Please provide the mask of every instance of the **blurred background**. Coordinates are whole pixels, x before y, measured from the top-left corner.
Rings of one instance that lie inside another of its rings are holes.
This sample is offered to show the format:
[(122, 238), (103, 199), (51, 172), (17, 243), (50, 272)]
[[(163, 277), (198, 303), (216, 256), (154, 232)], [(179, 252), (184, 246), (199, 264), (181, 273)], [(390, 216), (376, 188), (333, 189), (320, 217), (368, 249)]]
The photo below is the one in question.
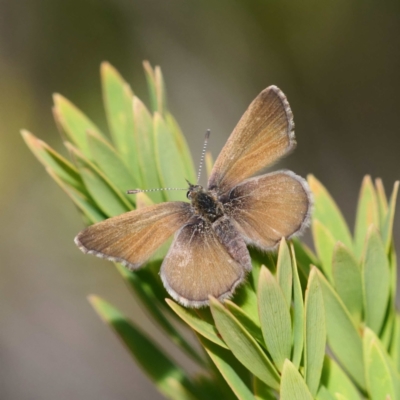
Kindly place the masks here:
[[(5, 400), (90, 399), (157, 399), (161, 398), (108, 328), (98, 319), (86, 300), (88, 293), (100, 294), (142, 324), (159, 343), (167, 345), (135, 303), (112, 264), (81, 254), (73, 243), (73, 237), (83, 226), (79, 213), (24, 145), (18, 130), (24, 127), (65, 154), (51, 115), (52, 95), (56, 91), (70, 99), (103, 129), (107, 129), (102, 104), (99, 74), (100, 61), (107, 60), (119, 70), (141, 99), (148, 100), (142, 65), (144, 59), (161, 66), (166, 80), (170, 108), (183, 128), (197, 165), (206, 128), (212, 128), (211, 149), (215, 157), (251, 100), (267, 85), (277, 84), (288, 97), (294, 113), (298, 143), (297, 150), (280, 164), (304, 176), (312, 172), (323, 182), (337, 201), (352, 228), (361, 179), (366, 174), (383, 178), (388, 194), (400, 173), (400, 132), (399, 121), (400, 99), (400, 1), (306, 0), (301, 2), (268, 0), (217, 1), (153, 0), (0, 0), (0, 252), (1, 256), (0, 303), (0, 398)], [(394, 228), (399, 250), (400, 219), (397, 215)]]

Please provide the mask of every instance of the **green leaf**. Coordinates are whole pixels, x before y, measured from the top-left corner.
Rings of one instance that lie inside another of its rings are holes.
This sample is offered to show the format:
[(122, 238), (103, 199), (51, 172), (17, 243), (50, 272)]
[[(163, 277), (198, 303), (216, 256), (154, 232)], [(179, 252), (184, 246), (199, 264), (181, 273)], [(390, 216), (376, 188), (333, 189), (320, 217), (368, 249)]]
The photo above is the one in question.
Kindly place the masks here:
[(154, 70), (153, 69), (148, 61), (144, 61), (143, 64), (145, 71), (147, 81), (149, 90), (151, 103), (153, 112), (158, 112), (163, 115), (166, 110), (166, 104), (165, 87), (160, 67), (156, 66)]
[(331, 234), (335, 241), (340, 241), (346, 245), (350, 249), (354, 248), (350, 232), (348, 227), (338, 207), (326, 189), (313, 175), (308, 175), (308, 182), (313, 193), (314, 197), (314, 207), (313, 218), (319, 220), (327, 229)]
[(46, 168), (46, 170), (53, 179), (64, 191), (71, 199), (78, 208), (81, 211), (91, 224), (99, 222), (107, 218), (104, 214), (99, 211), (97, 206), (93, 202), (92, 200), (87, 197), (79, 191), (77, 191), (74, 187), (70, 186), (63, 181), (51, 168)]
[(375, 180), (375, 189), (377, 197), (379, 213), (380, 224), (380, 228), (382, 229), (384, 224), (384, 222), (388, 209), (388, 204), (384, 186), (382, 180), (383, 179), (378, 178), (376, 179)]
[(355, 255), (360, 260), (363, 250), (368, 228), (372, 224), (377, 227), (379, 226), (379, 212), (378, 203), (373, 183), (370, 176), (366, 175), (363, 180), (360, 192), (356, 216), (355, 233), (355, 241), (354, 245)]
[(254, 377), (253, 380), (253, 389), (254, 395), (257, 400), (276, 400), (276, 398), (272, 390), (265, 383), (258, 379), (258, 378)]
[(363, 309), (363, 295), (361, 271), (356, 260), (350, 251), (342, 243), (338, 242), (335, 247), (334, 252), (332, 266), (333, 280), (335, 288), (338, 294), (358, 327), (361, 322)]
[(282, 375), (281, 379), (280, 400), (312, 400), (313, 397), (306, 385), (303, 378), (294, 365), (288, 360), (286, 360), (283, 367)]
[(236, 304), (229, 300), (225, 300), (224, 303), (225, 307), (231, 312), (250, 334), (254, 338), (265, 348), (266, 348), (263, 337), (260, 325), (258, 322), (252, 320), (249, 315), (244, 312), (242, 308), (238, 307)]
[(386, 252), (388, 252), (392, 241), (392, 234), (396, 203), (399, 185), (399, 181), (396, 181), (393, 190), (390, 201), (389, 206), (388, 212), (385, 219), (382, 229), (382, 237), (385, 247)]
[(319, 386), (325, 352), (326, 338), (326, 333), (325, 312), (323, 302), (323, 298), (317, 274), (317, 270), (315, 266), (311, 271), (307, 288), (305, 295), (305, 322), (304, 327), (305, 331), (304, 360), (304, 373), (306, 382), (312, 395), (315, 396)]
[(131, 174), (121, 159), (119, 155), (115, 150), (105, 139), (101, 138), (89, 131), (88, 133), (88, 142), (94, 159), (98, 168), (104, 172), (104, 174), (128, 201), (134, 205), (135, 203), (135, 196), (129, 195), (126, 194), (127, 190), (141, 186), (138, 181)]
[(87, 194), (87, 191), (80, 176), (78, 171), (73, 164), (63, 157), (44, 142), (35, 137), (32, 133), (22, 130), (21, 133), (24, 140), (29, 148), (36, 157), (45, 167), (50, 169), (59, 179), (67, 185), (74, 188), (81, 193)]
[(306, 287), (307, 280), (311, 269), (310, 265), (320, 266), (320, 262), (316, 255), (312, 251), (308, 246), (303, 243), (297, 238), (291, 238), (291, 242), (295, 250), (297, 263), (299, 270), (300, 279), (305, 278), (305, 285)]
[(185, 169), (185, 178), (191, 182), (195, 183), (197, 179), (195, 172), (193, 161), (188, 145), (184, 136), (178, 124), (174, 118), (170, 113), (166, 113), (165, 120), (170, 130), (173, 134), (175, 141), (177, 147)]
[(66, 143), (67, 148), (70, 150), (76, 161), (78, 169), (87, 189), (91, 196), (96, 202), (102, 212), (108, 216), (115, 216), (130, 210), (132, 208), (131, 205), (95, 165), (88, 160), (74, 147), (70, 143)]
[(292, 262), (293, 274), (293, 344), (292, 361), (295, 367), (299, 368), (302, 356), (304, 343), (304, 312), (303, 295), (296, 263), (296, 257), (293, 245), (291, 245)]
[(133, 116), (133, 94), (130, 87), (124, 80), (117, 70), (107, 62), (103, 62), (101, 66), (101, 75), (104, 103), (106, 111), (108, 123), (114, 144), (130, 172), (134, 178), (135, 186), (139, 187), (142, 185), (140, 171), (137, 145), (135, 135)]
[(287, 305), (288, 309), (290, 309), (292, 298), (292, 265), (290, 253), (289, 248), (284, 238), (282, 238), (279, 248), (278, 254), (277, 267), (277, 280), (281, 288), (285, 298)]
[[(143, 189), (156, 189), (161, 187), (158, 175), (155, 154), (154, 142), (153, 125), (152, 117), (147, 109), (140, 99), (134, 97), (133, 101), (134, 119), (135, 129), (138, 147), (138, 152), (139, 162), (143, 185)], [(150, 198), (157, 203), (165, 200), (165, 197), (162, 191), (148, 192)]]
[(326, 387), (324, 386), (320, 386), (316, 398), (316, 400), (336, 400), (336, 397), (330, 393)]
[(55, 94), (53, 97), (55, 105), (54, 108), (54, 114), (58, 123), (62, 128), (66, 135), (69, 141), (76, 145), (87, 158), (91, 159), (91, 152), (86, 133), (89, 130), (100, 137), (104, 136), (103, 135), (94, 123), (87, 117), (75, 106), (65, 98), (59, 94)]
[[(182, 158), (176, 145), (174, 137), (168, 126), (162, 118), (160, 114), (156, 112), (154, 116), (155, 152), (156, 162), (158, 170), (158, 174), (160, 178), (161, 186), (165, 188), (186, 188), (187, 186), (185, 179), (185, 169)], [(172, 190), (166, 192), (167, 199), (171, 201), (186, 201), (186, 190)]]
[(214, 326), (200, 317), (196, 311), (182, 307), (170, 299), (166, 299), (165, 301), (178, 316), (194, 330), (207, 339), (212, 342), (224, 348), (228, 349), (228, 348), (224, 341), (220, 337), (217, 332)]
[(388, 261), (383, 243), (378, 232), (373, 226), (368, 231), (364, 259), (362, 265), (363, 290), (364, 298), (365, 319), (366, 325), (379, 335), (384, 320), (389, 298), (390, 276)]
[(264, 353), (258, 344), (232, 314), (218, 301), (214, 298), (210, 297), (210, 305), (213, 317), (217, 328), (222, 337), (236, 358), (252, 373), (268, 385), (277, 390), (279, 387), (279, 376), (274, 366)]
[(312, 230), (313, 238), (317, 253), (319, 258), (321, 262), (321, 266), (324, 272), (331, 283), (333, 279), (332, 274), (332, 261), (333, 253), (336, 242), (330, 231), (318, 220), (314, 219), (312, 223)]
[(392, 399), (396, 399), (395, 394), (394, 386), (390, 372), (389, 367), (385, 361), (384, 355), (382, 353), (375, 340), (371, 340), (366, 345), (364, 349), (366, 372), (367, 388), (372, 400)]
[(358, 391), (347, 375), (335, 361), (332, 357), (325, 356), (322, 374), (321, 379), (321, 384), (332, 394), (340, 393), (348, 400), (361, 400), (361, 398)]
[(273, 360), (279, 371), (282, 371), (284, 360), (290, 358), (291, 352), (292, 331), (291, 330), (291, 319), (288, 307), (282, 291), (275, 278), (266, 267), (262, 267), (259, 278), (258, 287), (258, 297), (259, 311), (262, 333), (268, 350), (271, 355)]
[(400, 373), (400, 315), (396, 314), (395, 318), (392, 343), (390, 350), (390, 354), (393, 360), (395, 366), (398, 372)]
[(190, 356), (194, 361), (204, 367), (204, 360), (184, 338), (165, 316), (165, 305), (159, 303), (159, 299), (153, 294), (153, 288), (149, 287), (148, 282), (140, 280), (136, 274), (119, 264), (116, 264), (118, 270), (130, 288), (134, 289), (134, 293), (138, 296), (144, 306), (154, 320), (167, 335), (169, 339)]
[[(386, 351), (382, 343), (373, 331), (367, 327), (364, 331), (363, 342), (364, 357), (367, 365), (368, 359), (368, 353), (371, 349), (371, 346), (376, 346), (377, 353), (379, 353), (379, 357), (383, 360), (372, 363), (372, 369), (371, 374), (373, 374), (375, 368), (383, 368), (377, 366), (383, 362), (386, 366), (382, 369), (387, 369), (387, 374), (384, 375), (390, 375), (390, 380), (392, 383), (393, 390), (395, 395), (390, 398), (396, 399), (400, 398), (400, 375), (388, 353)], [(368, 370), (366, 373), (367, 379), (367, 387), (370, 391), (371, 388), (368, 384), (371, 382), (371, 378), (368, 382)], [(376, 375), (377, 383), (380, 381)], [(366, 370), (368, 367), (366, 364)]]
[(116, 309), (107, 302), (96, 296), (90, 296), (89, 299), (92, 305), (103, 321), (112, 328), (144, 371), (155, 384), (160, 392), (168, 398), (173, 399), (189, 399), (191, 400), (196, 398), (194, 389), (182, 369), (180, 368), (144, 334), (138, 328)]
[(349, 313), (341, 300), (332, 287), (322, 274), (318, 270), (317, 274), (320, 282), (323, 295), (326, 321), (328, 343), (333, 353), (342, 365), (360, 387), (365, 390), (365, 384), (363, 358), (362, 343), (360, 334), (355, 325)]
[(233, 299), (236, 304), (258, 325), (260, 325), (258, 310), (257, 296), (254, 289), (254, 282), (252, 282), (253, 274), (257, 269), (253, 267), (252, 273), (248, 275), (247, 282), (246, 282), (238, 288)]
[(231, 352), (200, 336), (199, 340), (225, 380), (239, 400), (255, 400), (254, 396), (244, 381), (241, 375), (234, 367), (236, 363), (233, 357)]

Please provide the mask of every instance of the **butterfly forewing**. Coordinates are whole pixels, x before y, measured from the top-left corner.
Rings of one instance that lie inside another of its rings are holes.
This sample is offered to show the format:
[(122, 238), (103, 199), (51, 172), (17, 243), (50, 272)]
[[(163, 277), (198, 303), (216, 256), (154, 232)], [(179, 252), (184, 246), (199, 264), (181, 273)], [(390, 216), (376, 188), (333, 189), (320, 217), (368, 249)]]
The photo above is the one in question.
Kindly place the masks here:
[(263, 168), (274, 163), (293, 149), (295, 145), (293, 116), (289, 105), (284, 94), (275, 86), (270, 86), (261, 92), (251, 104), (240, 120), (217, 159), (211, 174), (208, 185), (209, 189), (216, 189), (222, 194)]
[(234, 188), (230, 193), (229, 200), (225, 206), (226, 213), (236, 221), (240, 233), (245, 237), (246, 241), (264, 250), (272, 249), (276, 246), (282, 237), (288, 238), (300, 232), (308, 225), (311, 207), (311, 195), (306, 181), (290, 171), (278, 171), (249, 179)]
[(106, 220), (93, 225), (80, 232), (75, 239), (75, 243), (86, 253), (93, 254), (99, 257), (108, 259), (112, 261), (119, 262), (132, 269), (140, 267), (165, 241), (188, 221), (192, 215), (190, 204), (182, 202), (168, 202), (146, 207), (142, 209), (129, 212), (123, 214)]
[(208, 304), (209, 295), (222, 299), (230, 296), (237, 285), (243, 281), (245, 274), (245, 268), (231, 257), (216, 235), (210, 224), (196, 217), (192, 221), (177, 232), (173, 243), (161, 266), (161, 277), (167, 290), (173, 298), (185, 306), (198, 307)]

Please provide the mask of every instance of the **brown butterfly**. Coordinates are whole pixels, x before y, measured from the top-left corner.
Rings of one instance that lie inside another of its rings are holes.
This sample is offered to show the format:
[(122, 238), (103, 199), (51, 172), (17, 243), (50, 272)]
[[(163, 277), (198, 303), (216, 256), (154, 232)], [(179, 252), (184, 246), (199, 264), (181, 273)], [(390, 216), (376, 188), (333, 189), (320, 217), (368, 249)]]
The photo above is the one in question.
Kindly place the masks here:
[(249, 253), (246, 244), (265, 250), (275, 249), (282, 237), (289, 238), (302, 232), (309, 222), (312, 202), (311, 194), (306, 181), (292, 172), (283, 170), (251, 178), (253, 174), (265, 167), (271, 165), (293, 150), (296, 145), (292, 112), (285, 96), (276, 86), (270, 86), (261, 92), (250, 105), (229, 138), (216, 161), (211, 173), (207, 188), (189, 183), (187, 195), (190, 202), (168, 202), (150, 206), (123, 214), (93, 225), (80, 232), (75, 239), (75, 243), (83, 252), (120, 263), (132, 270), (140, 268), (168, 238), (175, 234), (173, 242), (162, 264), (160, 274), (165, 287), (175, 300), (187, 307), (200, 307), (208, 304), (210, 295), (222, 300), (231, 296), (237, 286), (241, 284), (252, 267)]

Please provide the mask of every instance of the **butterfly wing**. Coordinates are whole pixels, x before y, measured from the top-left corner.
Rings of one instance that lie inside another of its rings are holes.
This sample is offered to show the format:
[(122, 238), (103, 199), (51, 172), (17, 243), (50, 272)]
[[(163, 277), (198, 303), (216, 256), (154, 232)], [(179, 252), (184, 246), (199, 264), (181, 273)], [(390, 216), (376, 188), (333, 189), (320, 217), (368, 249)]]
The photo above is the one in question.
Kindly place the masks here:
[(92, 225), (80, 232), (75, 239), (77, 246), (84, 252), (122, 264), (133, 270), (138, 268), (174, 233), (186, 223), (192, 215), (190, 204), (182, 202), (167, 202), (154, 205), (120, 215)]
[(294, 124), (292, 112), (284, 94), (275, 86), (270, 86), (261, 92), (252, 102), (238, 123), (218, 157), (212, 170), (208, 185), (209, 189), (218, 189), (219, 193), (223, 194), (236, 185), (263, 168), (272, 164), (295, 148)]
[[(230, 296), (245, 277), (246, 270), (237, 259), (233, 258), (219, 239), (211, 224), (195, 217), (177, 232), (173, 243), (162, 264), (160, 274), (165, 287), (173, 298), (185, 306), (194, 307), (200, 307), (207, 304), (209, 295), (222, 299)], [(246, 259), (241, 253), (240, 257)]]
[(233, 188), (229, 194), (229, 199), (224, 206), (226, 212), (236, 223), (239, 231), (244, 237), (247, 242), (265, 250), (273, 249), (282, 237), (289, 238), (302, 232), (309, 222), (312, 204), (311, 192), (306, 181), (290, 171), (279, 171), (248, 179)]

